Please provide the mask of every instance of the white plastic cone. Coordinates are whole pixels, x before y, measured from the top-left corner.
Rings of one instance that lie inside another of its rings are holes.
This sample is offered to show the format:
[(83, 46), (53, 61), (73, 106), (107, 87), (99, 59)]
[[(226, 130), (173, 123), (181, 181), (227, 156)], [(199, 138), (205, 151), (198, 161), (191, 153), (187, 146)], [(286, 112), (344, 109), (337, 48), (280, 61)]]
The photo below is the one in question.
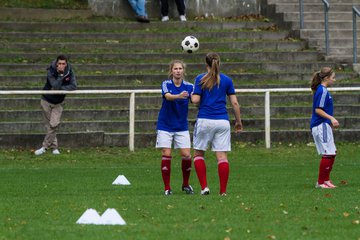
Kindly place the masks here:
[(104, 225), (126, 225), (126, 223), (116, 210), (112, 208), (110, 208), (106, 210), (101, 217), (100, 220), (99, 224)]
[(87, 209), (77, 221), (76, 223), (79, 224), (98, 224), (101, 218), (97, 211), (93, 209)]
[(124, 175), (119, 175), (114, 181), (112, 184), (115, 185), (130, 185), (130, 183)]

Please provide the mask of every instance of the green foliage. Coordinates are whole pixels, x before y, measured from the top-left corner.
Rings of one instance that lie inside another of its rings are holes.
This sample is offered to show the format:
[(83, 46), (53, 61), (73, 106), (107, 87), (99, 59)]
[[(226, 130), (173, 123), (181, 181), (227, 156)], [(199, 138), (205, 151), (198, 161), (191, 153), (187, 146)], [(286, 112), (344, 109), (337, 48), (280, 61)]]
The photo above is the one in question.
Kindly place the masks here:
[(0, 6), (3, 7), (8, 7), (29, 8), (42, 8), (61, 9), (84, 9), (88, 8), (88, 1), (86, 0), (0, 0)]
[[(212, 152), (208, 152), (206, 157), (209, 185), (211, 192), (210, 196), (200, 196), (198, 182), (195, 171), (192, 172), (191, 181), (196, 193), (190, 196), (181, 193), (181, 164), (177, 152), (173, 153), (172, 174), (172, 186), (174, 195), (168, 197), (164, 196), (160, 170), (160, 152), (153, 149), (138, 149), (133, 154), (126, 149), (112, 148), (77, 149), (62, 149), (62, 155), (54, 156), (49, 152), (42, 156), (36, 157), (30, 151), (4, 150), (0, 151), (0, 203), (1, 220), (0, 225), (1, 239), (356, 239), (360, 238), (359, 181), (358, 175), (359, 163), (358, 144), (338, 144), (338, 155), (332, 174), (333, 182), (340, 186), (336, 189), (326, 190), (313, 189), (317, 174), (319, 159), (314, 146), (298, 145), (283, 146), (279, 144), (269, 151), (262, 146), (243, 143), (235, 143), (229, 157), (231, 172), (227, 197), (218, 196), (218, 185), (217, 166)], [(115, 208), (128, 224), (125, 226), (106, 226), (76, 225), (76, 221), (87, 208), (94, 208), (101, 214), (108, 208)], [(110, 183), (120, 174), (124, 175), (131, 181), (131, 186), (115, 186)]]

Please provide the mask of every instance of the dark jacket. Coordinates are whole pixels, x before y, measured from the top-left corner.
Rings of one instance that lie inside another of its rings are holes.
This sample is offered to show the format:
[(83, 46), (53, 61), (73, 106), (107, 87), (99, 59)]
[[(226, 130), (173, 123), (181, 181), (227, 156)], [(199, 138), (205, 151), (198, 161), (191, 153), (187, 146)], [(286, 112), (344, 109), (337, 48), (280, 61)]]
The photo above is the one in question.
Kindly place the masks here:
[[(47, 70), (48, 70), (47, 75), (47, 80), (43, 90), (76, 90), (77, 87), (76, 80), (75, 76), (71, 68), (71, 65), (68, 63), (66, 68), (65, 69), (63, 76), (62, 76), (57, 72), (56, 61), (53, 61), (51, 65)], [(59, 104), (63, 102), (65, 98), (65, 95), (53, 95), (45, 94), (47, 95), (42, 95), (42, 98), (48, 102), (52, 104)]]

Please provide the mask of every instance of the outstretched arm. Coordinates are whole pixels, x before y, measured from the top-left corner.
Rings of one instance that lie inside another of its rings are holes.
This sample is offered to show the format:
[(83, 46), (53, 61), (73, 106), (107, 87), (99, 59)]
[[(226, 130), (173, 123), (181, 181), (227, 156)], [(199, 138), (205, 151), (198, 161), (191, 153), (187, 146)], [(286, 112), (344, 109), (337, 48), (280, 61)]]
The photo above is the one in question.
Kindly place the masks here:
[(167, 99), (165, 100), (172, 101), (173, 101), (177, 99), (187, 99), (189, 97), (189, 93), (186, 91), (184, 91), (179, 94), (173, 94), (169, 93), (169, 92), (164, 95), (164, 97)]

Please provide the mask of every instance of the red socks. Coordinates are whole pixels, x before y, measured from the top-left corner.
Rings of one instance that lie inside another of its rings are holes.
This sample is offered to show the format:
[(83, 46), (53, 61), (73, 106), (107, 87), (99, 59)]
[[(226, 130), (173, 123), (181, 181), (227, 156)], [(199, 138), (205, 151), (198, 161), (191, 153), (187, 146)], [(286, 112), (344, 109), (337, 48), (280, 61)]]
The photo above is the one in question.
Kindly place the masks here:
[(171, 189), (170, 186), (170, 181), (171, 165), (171, 161), (172, 157), (170, 156), (162, 156), (161, 168), (162, 176), (165, 188), (165, 191)]
[(331, 155), (333, 156), (329, 156), (332, 158), (328, 158), (329, 163), (330, 161), (329, 166), (329, 168), (327, 172), (327, 174), (324, 181), (329, 181), (330, 179), (330, 174), (332, 170), (333, 165), (335, 160), (336, 155)]
[(205, 187), (207, 187), (206, 167), (205, 162), (203, 156), (195, 156), (194, 159), (194, 166), (201, 186), (202, 191)]
[(182, 157), (182, 166), (183, 182), (183, 186), (187, 186), (189, 185), (189, 181), (191, 170), (191, 158), (190, 156), (188, 157)]
[(218, 172), (220, 183), (220, 194), (226, 193), (226, 191), (229, 175), (229, 164), (227, 159), (223, 159), (218, 161)]
[(326, 181), (329, 181), (330, 177), (330, 173), (332, 169), (333, 164), (335, 159), (335, 155), (323, 155), (321, 160), (320, 162), (318, 180), (318, 184), (323, 184), (325, 180)]

